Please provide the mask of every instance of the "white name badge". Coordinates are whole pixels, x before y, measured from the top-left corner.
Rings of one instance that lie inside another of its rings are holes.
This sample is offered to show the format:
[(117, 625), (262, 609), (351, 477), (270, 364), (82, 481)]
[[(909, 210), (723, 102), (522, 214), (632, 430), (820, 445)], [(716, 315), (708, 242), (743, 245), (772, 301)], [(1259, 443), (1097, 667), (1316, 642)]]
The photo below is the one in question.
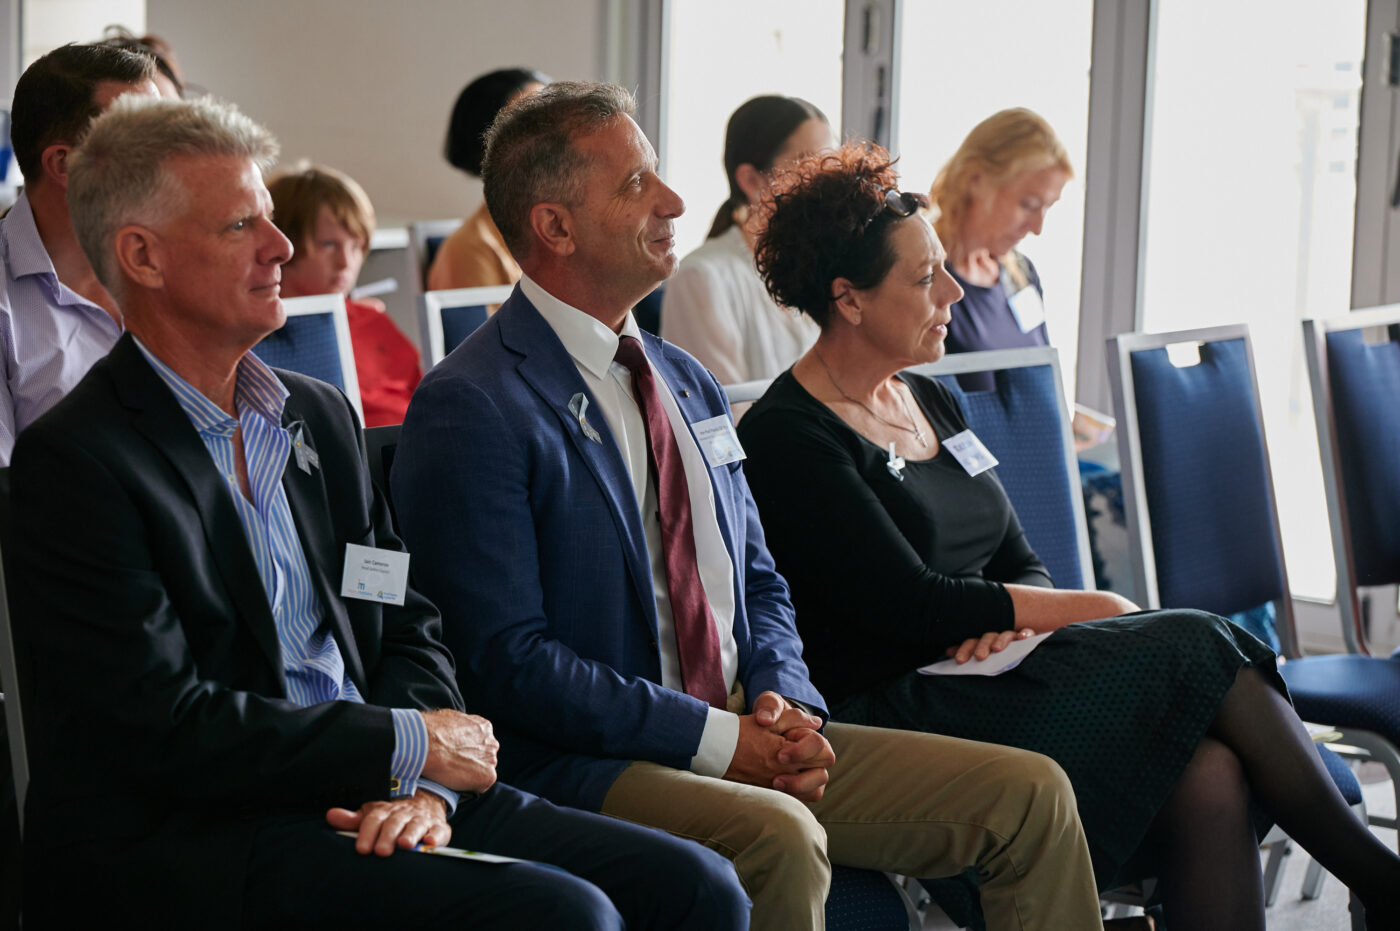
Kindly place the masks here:
[(1046, 318), (1042, 299), (1038, 290), (1032, 286), (1027, 286), (1009, 298), (1009, 303), (1014, 316), (1021, 331), (1027, 333), (1043, 324)]
[(351, 544), (347, 544), (342, 582), (341, 596), (396, 605), (404, 605), (410, 557), (407, 553)]
[(746, 455), (741, 446), (734, 426), (729, 416), (723, 414), (691, 425), (699, 445), (710, 467), (715, 467), (745, 459)]
[(943, 444), (971, 476), (976, 476), (997, 465), (998, 461), (986, 448), (969, 428), (944, 440)]

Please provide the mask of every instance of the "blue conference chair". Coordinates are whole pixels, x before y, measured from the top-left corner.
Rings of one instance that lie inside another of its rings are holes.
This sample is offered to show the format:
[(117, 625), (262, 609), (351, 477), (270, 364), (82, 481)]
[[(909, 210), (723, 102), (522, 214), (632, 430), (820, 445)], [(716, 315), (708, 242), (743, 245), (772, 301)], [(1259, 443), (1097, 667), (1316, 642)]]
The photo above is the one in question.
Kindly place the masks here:
[[(831, 888), (826, 905), (827, 926), (834, 931), (917, 931), (922, 927), (915, 903), (897, 879), (874, 871), (833, 866)], [(372, 481), (394, 513), (388, 478), (391, 470), (400, 431), (399, 425), (366, 429), (365, 435)]]
[[(1400, 738), (1400, 662), (1356, 655), (1302, 657), (1297, 637), (1247, 327), (1241, 325), (1163, 334), (1126, 334), (1109, 340), (1109, 361), (1130, 534), (1134, 541), (1135, 594), (1144, 607), (1193, 607), (1228, 615), (1268, 602), (1275, 604), (1279, 638), (1288, 661), (1280, 668), (1301, 718), (1340, 729), (1339, 754), (1381, 761), (1400, 788), (1400, 757), (1394, 749)], [(1168, 345), (1197, 344), (1199, 363), (1180, 367), (1168, 357)], [(1372, 814), (1370, 824), (1394, 828), (1395, 819)]]
[(285, 299), (286, 321), (282, 328), (271, 334), (254, 347), (253, 351), (268, 365), (293, 371), (327, 382), (343, 391), (359, 416), (363, 418), (358, 379), (343, 295), (327, 294)]
[(418, 296), (419, 323), (424, 372), (428, 371), (476, 329), (487, 320), (491, 309), (503, 303), (513, 291), (512, 285), (431, 291)]
[(409, 225), (408, 268), (409, 280), (415, 283), (416, 289), (419, 293), (427, 291), (427, 273), (430, 266), (443, 242), (461, 226), (463, 220), (459, 218), (416, 221)]
[(1348, 651), (1369, 656), (1366, 619), (1371, 598), (1358, 589), (1400, 583), (1400, 470), (1395, 467), (1400, 458), (1400, 376), (1400, 305), (1354, 312), (1335, 319), (1303, 321), (1305, 355), (1307, 359), (1330, 520), (1337, 577), (1337, 600)]
[[(1082, 492), (1067, 405), (1064, 398), (1057, 351), (1051, 346), (952, 354), (937, 362), (911, 370), (935, 377), (956, 396), (967, 423), (999, 462), (995, 470), (1027, 535), (1028, 542), (1047, 567), (1057, 588), (1074, 589), (1092, 587), (1091, 563)], [(961, 388), (958, 376), (973, 373), (989, 373), (995, 385), (991, 390), (968, 391)]]

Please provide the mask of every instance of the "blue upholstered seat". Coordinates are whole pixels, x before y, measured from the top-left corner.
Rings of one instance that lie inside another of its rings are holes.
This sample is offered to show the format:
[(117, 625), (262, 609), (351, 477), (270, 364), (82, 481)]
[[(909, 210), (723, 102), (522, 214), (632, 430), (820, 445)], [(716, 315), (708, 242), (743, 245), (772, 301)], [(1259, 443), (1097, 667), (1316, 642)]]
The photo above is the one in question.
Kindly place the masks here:
[(444, 346), (445, 352), (450, 352), (488, 319), (487, 306), (482, 305), (444, 307), (441, 311)]
[(830, 891), (825, 905), (826, 925), (833, 931), (908, 931), (911, 927), (911, 918), (902, 896), (885, 874), (869, 870), (833, 865)]
[(1300, 714), (1308, 720), (1370, 731), (1389, 736), (1393, 742), (1400, 737), (1400, 659), (1368, 657), (1352, 654), (1313, 656), (1287, 662), (1280, 668)]
[[(1069, 468), (1064, 456), (1065, 409), (1062, 403), (1056, 367), (1042, 361), (1032, 365), (995, 368), (995, 390), (965, 393), (952, 373), (940, 375), (939, 380), (956, 396), (970, 428), (999, 461), (996, 472), (1009, 497), (1031, 545), (1047, 567), (1057, 588), (1078, 589), (1086, 587), (1086, 569), (1080, 557), (1081, 520), (1073, 508), (1077, 497), (1082, 502), (1078, 472)], [(960, 363), (980, 354), (965, 354)]]
[(346, 385), (334, 321), (330, 314), (288, 317), (283, 327), (268, 336), (255, 346), (253, 351), (268, 365), (293, 371), (324, 381), (344, 391)]
[(491, 309), (506, 301), (514, 289), (511, 285), (431, 291), (418, 296), (419, 331), (424, 371), (429, 370), (487, 320)]

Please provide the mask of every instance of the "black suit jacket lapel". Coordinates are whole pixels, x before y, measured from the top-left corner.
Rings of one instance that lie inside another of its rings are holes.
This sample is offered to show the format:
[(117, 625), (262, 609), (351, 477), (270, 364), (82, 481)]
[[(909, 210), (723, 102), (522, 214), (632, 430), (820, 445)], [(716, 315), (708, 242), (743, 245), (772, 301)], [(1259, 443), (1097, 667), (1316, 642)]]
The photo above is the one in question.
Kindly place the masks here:
[[(323, 608), (323, 615), (339, 647), (348, 674), (363, 696), (368, 698), (368, 687), (363, 664), (352, 630), (346, 604), (340, 593), (341, 571), (343, 567), (343, 550), (338, 550), (322, 468), (335, 468), (338, 464), (321, 456), (320, 465), (308, 466), (309, 471), (300, 468), (294, 444), (289, 451), (282, 482), (312, 580)], [(283, 417), (283, 425), (292, 435), (293, 445), (298, 439), (313, 451), (318, 450), (310, 428), (295, 409), (293, 399), (289, 398)]]
[(223, 477), (219, 474), (206, 447), (176, 399), (156, 374), (129, 335), (123, 336), (109, 356), (116, 389), (124, 405), (131, 411), (133, 427), (148, 439), (182, 477), (200, 515), (206, 540), (239, 617), (245, 619), (285, 690), (285, 678), (282, 667), (280, 647), (271, 610), (239, 517)]

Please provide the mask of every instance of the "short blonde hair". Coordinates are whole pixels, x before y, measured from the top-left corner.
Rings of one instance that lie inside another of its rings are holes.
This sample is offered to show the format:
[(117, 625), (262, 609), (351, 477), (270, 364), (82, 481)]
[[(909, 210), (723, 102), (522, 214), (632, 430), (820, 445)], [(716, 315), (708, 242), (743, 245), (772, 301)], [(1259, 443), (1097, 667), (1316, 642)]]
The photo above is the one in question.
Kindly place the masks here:
[(310, 243), (320, 206), (327, 207), (336, 221), (360, 241), (367, 251), (375, 226), (375, 214), (370, 200), (360, 185), (347, 175), (332, 168), (303, 163), (271, 180), (268, 185), (274, 207), (274, 223), (293, 243), (297, 255), (306, 253), (305, 246)]
[(246, 158), (265, 172), (275, 161), (279, 145), (269, 132), (230, 104), (208, 98), (173, 100), (124, 95), (94, 121), (86, 137), (69, 161), (68, 207), (75, 234), (102, 284), (115, 294), (122, 289), (112, 250), (112, 240), (116, 231), (131, 223), (154, 227), (184, 209), (188, 193), (167, 167), (173, 158), (210, 156)]
[(1012, 108), (997, 112), (974, 127), (951, 158), (938, 173), (928, 196), (936, 212), (934, 224), (940, 237), (946, 244), (955, 232), (968, 203), (971, 178), (980, 172), (998, 186), (1024, 171), (1056, 166), (1072, 177), (1074, 173), (1067, 151), (1049, 123), (1036, 113), (1026, 108)]

